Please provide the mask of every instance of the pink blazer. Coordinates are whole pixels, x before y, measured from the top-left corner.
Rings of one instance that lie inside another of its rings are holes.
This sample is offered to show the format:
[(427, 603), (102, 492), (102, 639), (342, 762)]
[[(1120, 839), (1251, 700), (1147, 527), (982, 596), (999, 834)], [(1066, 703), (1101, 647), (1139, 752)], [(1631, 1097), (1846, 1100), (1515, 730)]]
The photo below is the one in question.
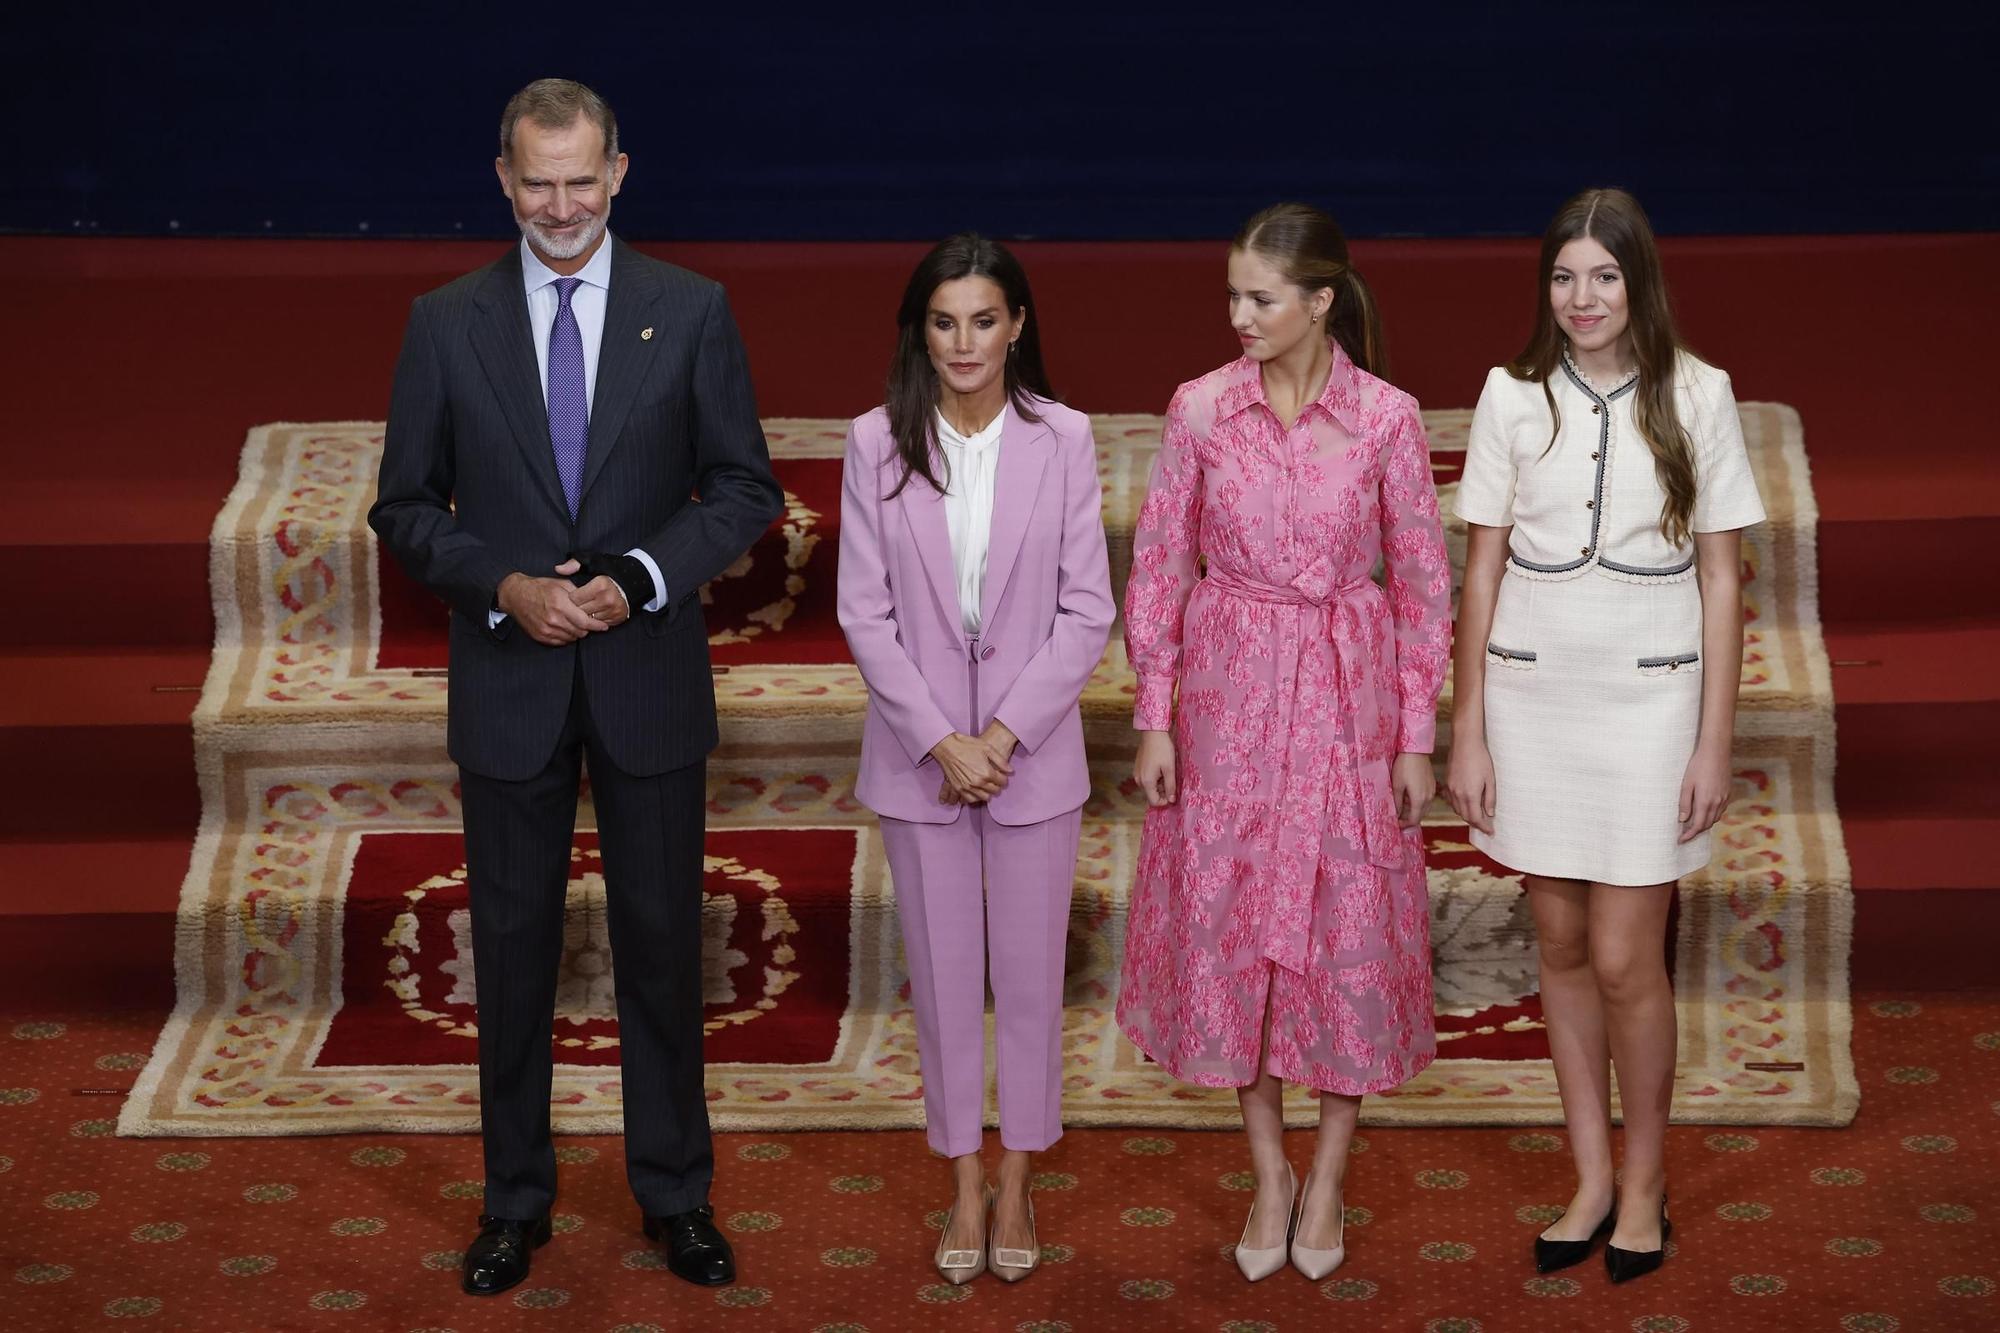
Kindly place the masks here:
[[(887, 500), (901, 474), (885, 408), (855, 419), (846, 440), (838, 570), (838, 615), (869, 692), (857, 788), (858, 799), (880, 815), (913, 822), (950, 823), (964, 808), (938, 800), (943, 774), (928, 751), (953, 731), (976, 735), (996, 716), (1019, 738), (1008, 786), (987, 805), (992, 818), (1009, 826), (1036, 823), (1081, 806), (1090, 791), (1078, 699), (1103, 653), (1114, 615), (1094, 444), (1087, 416), (1069, 408), (1036, 399), (1041, 424), (1026, 422), (1010, 407), (999, 446), (988, 560), (982, 591), (982, 632), (975, 646), (964, 633), (945, 511), (941, 496), (920, 477)], [(978, 655), (978, 701), (974, 711), (969, 653)]]

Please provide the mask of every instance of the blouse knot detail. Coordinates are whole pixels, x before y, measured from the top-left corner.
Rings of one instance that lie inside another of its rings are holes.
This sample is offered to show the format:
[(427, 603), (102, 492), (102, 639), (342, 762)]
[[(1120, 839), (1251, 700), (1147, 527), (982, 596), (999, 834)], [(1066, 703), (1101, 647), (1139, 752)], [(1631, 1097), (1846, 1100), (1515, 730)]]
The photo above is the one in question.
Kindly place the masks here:
[[(1664, 499), (1650, 450), (1635, 421), (1636, 370), (1608, 389), (1597, 388), (1575, 365), (1566, 352), (1548, 387), (1558, 413), (1552, 423), (1542, 383), (1517, 379), (1502, 367), (1490, 371), (1475, 416), (1456, 505), (1460, 518), (1485, 526), (1510, 527), (1509, 571), (1532, 580), (1562, 581), (1594, 572), (1617, 581), (1649, 583), (1682, 581), (1694, 577), (1693, 542), (1669, 543), (1659, 528)], [(1750, 469), (1729, 377), (1723, 372), (1683, 352), (1674, 370), (1677, 411), (1694, 444), (1697, 496), (1691, 527), (1694, 532), (1728, 531), (1753, 525), (1765, 516)]]

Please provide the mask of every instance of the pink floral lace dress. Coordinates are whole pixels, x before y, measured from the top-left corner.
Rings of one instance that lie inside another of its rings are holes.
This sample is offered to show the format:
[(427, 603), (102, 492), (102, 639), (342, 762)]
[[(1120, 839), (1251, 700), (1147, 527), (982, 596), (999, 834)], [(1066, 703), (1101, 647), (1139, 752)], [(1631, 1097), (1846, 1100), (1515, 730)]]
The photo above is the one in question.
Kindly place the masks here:
[[(1259, 365), (1246, 357), (1178, 389), (1137, 528), (1125, 613), (1128, 654), (1138, 678), (1135, 727), (1172, 730), (1177, 758), (1178, 802), (1148, 811), (1130, 907), (1117, 1019), (1134, 1044), (1179, 1078), (1208, 1086), (1245, 1086), (1262, 1070), (1321, 1091), (1355, 1095), (1389, 1089), (1419, 1073), (1435, 1056), (1425, 871), (1420, 834), (1398, 828), (1388, 776), (1395, 753), (1432, 750), (1435, 708), (1450, 655), (1450, 568), (1421, 420), (1413, 398), (1357, 368), (1339, 348), (1325, 389), (1288, 431), (1265, 402)], [(1387, 587), (1370, 576), (1380, 562)]]

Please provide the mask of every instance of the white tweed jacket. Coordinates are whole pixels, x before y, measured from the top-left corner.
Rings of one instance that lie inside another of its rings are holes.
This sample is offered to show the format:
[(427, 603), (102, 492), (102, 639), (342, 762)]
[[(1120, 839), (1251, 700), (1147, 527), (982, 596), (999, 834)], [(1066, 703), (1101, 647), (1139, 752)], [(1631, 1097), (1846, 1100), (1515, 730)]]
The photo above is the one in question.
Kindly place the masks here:
[[(1490, 371), (1471, 425), (1464, 473), (1457, 492), (1456, 513), (1468, 523), (1510, 528), (1511, 571), (1534, 579), (1563, 580), (1594, 572), (1631, 581), (1678, 581), (1694, 575), (1693, 544), (1670, 544), (1659, 530), (1663, 498), (1651, 453), (1634, 420), (1636, 374), (1605, 390), (1591, 384), (1566, 357), (1550, 382), (1560, 422), (1552, 447), (1549, 408), (1540, 382), (1518, 380), (1499, 366)], [(1691, 526), (1695, 532), (1729, 531), (1759, 523), (1766, 516), (1751, 471), (1728, 375), (1684, 352), (1675, 365), (1677, 407), (1696, 449), (1697, 497)]]

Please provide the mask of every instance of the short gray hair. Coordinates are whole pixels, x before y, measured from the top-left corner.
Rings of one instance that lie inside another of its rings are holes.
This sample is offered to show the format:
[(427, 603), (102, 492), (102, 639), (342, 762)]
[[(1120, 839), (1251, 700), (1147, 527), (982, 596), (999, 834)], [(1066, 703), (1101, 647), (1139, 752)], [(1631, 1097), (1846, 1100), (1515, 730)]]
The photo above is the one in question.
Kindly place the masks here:
[(567, 128), (580, 117), (589, 117), (602, 130), (605, 162), (615, 162), (619, 152), (616, 116), (604, 99), (587, 86), (570, 79), (546, 78), (532, 82), (511, 97), (503, 112), (500, 128), (500, 149), (502, 158), (510, 162), (515, 129), (524, 117), (543, 129), (552, 130)]

